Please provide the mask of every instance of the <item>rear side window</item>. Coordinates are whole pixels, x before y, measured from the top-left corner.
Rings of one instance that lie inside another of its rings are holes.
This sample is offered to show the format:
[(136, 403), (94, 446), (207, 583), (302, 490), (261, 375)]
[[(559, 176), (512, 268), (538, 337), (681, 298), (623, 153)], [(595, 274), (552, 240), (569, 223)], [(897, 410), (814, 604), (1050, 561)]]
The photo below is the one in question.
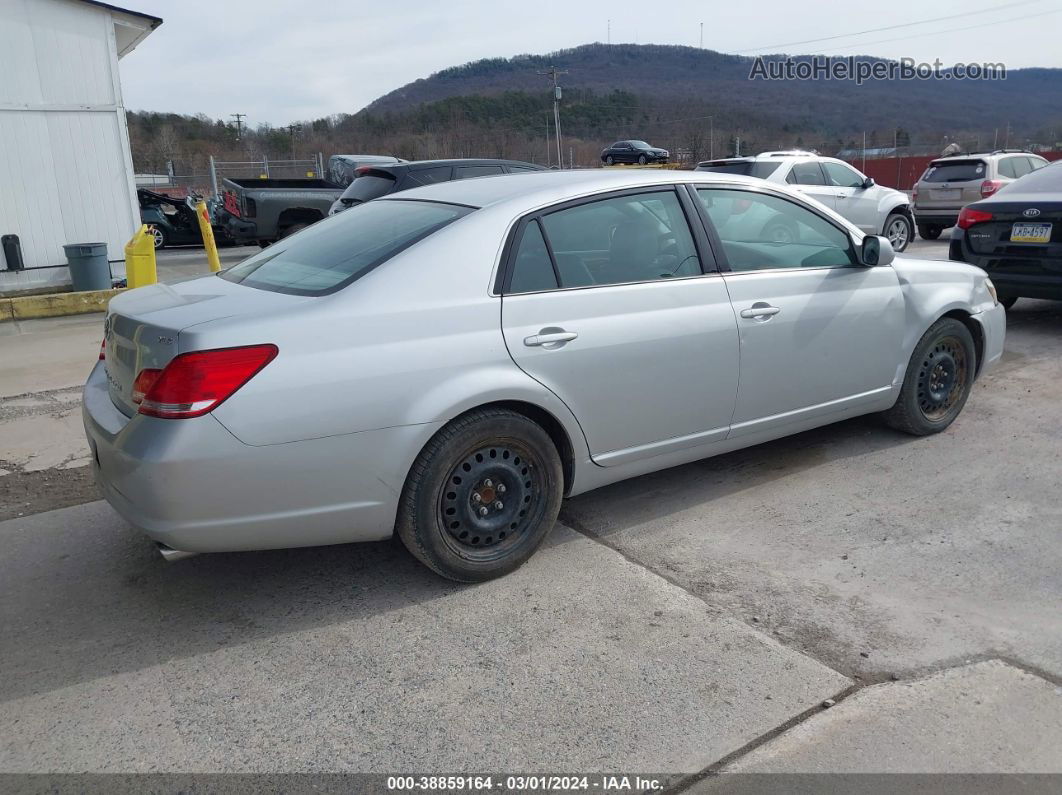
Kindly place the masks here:
[(962, 160), (936, 164), (931, 164), (921, 181), (933, 183), (980, 180), (986, 176), (986, 163), (982, 160)]
[(1016, 178), (1020, 175), (1017, 170), (1017, 158), (1004, 158), (999, 161), (998, 166), (999, 175), (1010, 178)]
[(341, 196), (341, 201), (345, 204), (355, 204), (372, 200), (388, 194), (393, 191), (396, 179), (385, 172), (370, 172), (356, 177), (349, 185)]
[(401, 251), (473, 210), (467, 207), (422, 201), (379, 201), (358, 205), (347, 211), (330, 217), (274, 244), (239, 264), (219, 274), (224, 279), (255, 288), (298, 295), (317, 296), (333, 292), (349, 284)]
[(786, 177), (786, 181), (791, 184), (810, 185), (826, 185), (822, 170), (817, 162), (802, 162), (795, 164), (790, 172)]
[(463, 166), (455, 168), (454, 179), (461, 179), (478, 177), (482, 176), (499, 175), (503, 173), (503, 168), (499, 165), (484, 165), (482, 166)]
[(557, 278), (538, 220), (533, 220), (525, 226), (516, 249), (513, 271), (509, 292), (514, 293), (534, 292), (558, 288)]
[(775, 172), (780, 167), (780, 162), (757, 161), (723, 163), (699, 165), (696, 170), (701, 171), (739, 175), (765, 179)]
[(407, 177), (415, 184), (420, 185), (427, 185), (450, 181), (452, 178), (452, 167), (447, 166), (410, 170)]
[(1019, 182), (1013, 183), (1005, 188), (1011, 192), (1046, 193), (1062, 193), (1062, 162), (1055, 164), (1049, 164), (1045, 167), (1039, 168), (1022, 178)]

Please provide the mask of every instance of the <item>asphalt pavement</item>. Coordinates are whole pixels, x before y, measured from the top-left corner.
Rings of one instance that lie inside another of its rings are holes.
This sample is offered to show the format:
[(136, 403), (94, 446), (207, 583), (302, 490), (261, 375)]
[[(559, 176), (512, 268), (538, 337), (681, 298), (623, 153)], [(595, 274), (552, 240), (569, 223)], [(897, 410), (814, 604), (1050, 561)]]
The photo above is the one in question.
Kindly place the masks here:
[[(1022, 300), (1010, 311), (1004, 361), (978, 383), (960, 419), (944, 434), (915, 440), (866, 417), (618, 484), (569, 500), (546, 547), (515, 575), (476, 587), (448, 584), (418, 565), (394, 542), (299, 550), (201, 556), (169, 565), (106, 505), (89, 497), (54, 511), (38, 493), (0, 526), (0, 772), (87, 771), (667, 772), (673, 790), (716, 791), (722, 782), (772, 772), (1062, 773), (1062, 507), (1054, 500), (1062, 464), (1062, 304)], [(98, 344), (98, 317), (78, 322), (28, 324), (0, 340), (0, 484), (37, 475), (56, 485), (80, 474), (76, 392)], [(202, 264), (195, 255), (162, 252), (159, 271), (178, 278)], [(946, 243), (915, 241), (911, 255), (946, 257)]]

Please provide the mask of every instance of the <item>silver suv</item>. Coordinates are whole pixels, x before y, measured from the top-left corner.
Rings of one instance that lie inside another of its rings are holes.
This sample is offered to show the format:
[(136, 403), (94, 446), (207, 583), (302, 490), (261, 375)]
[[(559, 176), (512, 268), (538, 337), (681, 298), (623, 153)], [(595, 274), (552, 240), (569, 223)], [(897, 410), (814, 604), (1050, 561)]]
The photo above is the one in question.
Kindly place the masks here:
[(883, 235), (889, 239), (894, 251), (902, 252), (914, 236), (914, 223), (907, 194), (879, 185), (844, 161), (800, 150), (766, 152), (750, 157), (738, 157), (706, 161), (698, 164), (695, 170), (750, 176), (789, 186), (815, 199), (860, 228), (864, 234)]
[(928, 240), (937, 239), (943, 230), (956, 224), (960, 210), (966, 205), (993, 195), (1002, 187), (1032, 171), (1047, 165), (1048, 161), (1040, 156), (1020, 150), (1008, 149), (943, 157), (932, 161), (916, 183), (913, 192), (914, 209), (919, 236)]

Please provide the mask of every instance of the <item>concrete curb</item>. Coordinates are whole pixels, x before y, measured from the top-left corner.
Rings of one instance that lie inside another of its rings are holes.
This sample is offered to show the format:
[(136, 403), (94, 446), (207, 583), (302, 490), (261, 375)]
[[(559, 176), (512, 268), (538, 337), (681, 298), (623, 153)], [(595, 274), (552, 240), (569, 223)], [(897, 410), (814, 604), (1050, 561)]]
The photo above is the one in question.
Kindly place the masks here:
[(110, 299), (126, 288), (116, 288), (94, 291), (55, 293), (31, 296), (4, 298), (0, 299), (0, 323), (9, 321), (83, 314), (105, 311)]

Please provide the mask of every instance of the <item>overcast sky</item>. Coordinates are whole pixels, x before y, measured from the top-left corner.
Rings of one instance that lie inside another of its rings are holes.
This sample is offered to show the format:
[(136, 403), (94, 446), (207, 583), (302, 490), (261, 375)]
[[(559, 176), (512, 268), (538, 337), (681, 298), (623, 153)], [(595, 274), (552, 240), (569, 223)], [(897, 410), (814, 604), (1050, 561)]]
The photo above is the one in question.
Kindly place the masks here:
[[(164, 24), (121, 62), (125, 106), (130, 109), (199, 113), (226, 120), (234, 111), (247, 114), (246, 122), (280, 124), (338, 113), (353, 113), (386, 92), (438, 70), (481, 58), (545, 52), (606, 39), (610, 16), (612, 42), (699, 45), (699, 22), (704, 22), (704, 47), (724, 52), (752, 54), (760, 47), (772, 52), (856, 54), (946, 62), (1001, 61), (1010, 69), (1032, 66), (1062, 67), (1062, 12), (1062, 0), (979, 0), (905, 0), (795, 3), (791, 0), (760, 0), (754, 3), (641, 0), (637, 2), (460, 0), (456, 2), (315, 0), (110, 0), (118, 5), (164, 17)], [(808, 43), (801, 42), (871, 29), (876, 32)], [(880, 28), (931, 19), (936, 21), (884, 30)]]

